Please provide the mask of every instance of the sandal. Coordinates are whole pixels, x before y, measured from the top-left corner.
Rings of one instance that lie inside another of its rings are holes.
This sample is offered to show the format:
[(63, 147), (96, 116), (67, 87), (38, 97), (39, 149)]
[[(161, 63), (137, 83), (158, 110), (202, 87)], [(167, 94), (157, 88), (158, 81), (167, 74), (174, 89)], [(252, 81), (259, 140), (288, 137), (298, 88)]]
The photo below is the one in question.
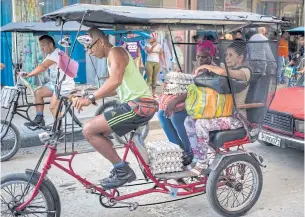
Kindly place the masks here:
[(195, 166), (189, 171), (191, 173), (195, 175), (193, 176), (199, 176), (203, 174), (204, 172), (208, 167), (207, 163), (205, 162), (197, 162)]

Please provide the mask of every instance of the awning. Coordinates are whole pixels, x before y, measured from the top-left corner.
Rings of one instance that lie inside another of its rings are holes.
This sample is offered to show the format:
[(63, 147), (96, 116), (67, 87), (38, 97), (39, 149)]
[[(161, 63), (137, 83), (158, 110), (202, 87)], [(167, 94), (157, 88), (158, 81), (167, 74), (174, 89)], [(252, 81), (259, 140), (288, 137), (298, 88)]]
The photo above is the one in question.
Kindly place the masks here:
[(94, 26), (106, 28), (124, 29), (126, 26), (131, 27), (136, 27), (143, 30), (156, 26), (169, 26), (173, 27), (178, 26), (181, 28), (193, 25), (204, 25), (208, 26), (221, 25), (244, 25), (251, 24), (256, 25), (261, 24), (282, 23), (282, 21), (272, 16), (267, 16), (253, 13), (243, 12), (230, 12), (208, 11), (188, 10), (155, 8), (120, 6), (90, 5), (91, 4), (75, 4), (44, 15), (42, 17), (42, 22), (55, 21), (58, 17), (65, 21), (76, 21), (81, 22), (83, 17), (85, 25), (90, 26)]
[[(45, 22), (47, 23), (39, 22), (12, 22), (5, 25), (0, 28), (0, 32), (9, 32), (30, 33), (41, 34), (45, 34), (49, 32), (61, 32), (61, 26), (57, 26), (56, 27), (55, 22), (50, 21), (52, 22)], [(117, 31), (110, 29), (102, 29), (105, 34), (108, 35), (120, 35), (120, 34), (124, 35), (131, 34), (135, 34), (139, 36), (141, 38), (137, 38), (135, 39), (140, 40), (150, 38), (149, 32), (145, 31), (141, 31), (129, 30), (131, 31), (123, 30)], [(70, 32), (74, 32), (78, 31), (80, 27), (79, 23), (75, 21), (70, 21), (72, 22), (66, 22), (63, 26), (63, 33)], [(81, 31), (83, 32), (87, 32), (89, 28), (90, 27), (82, 26)]]
[[(11, 22), (1, 27), (0, 30), (2, 32), (21, 32), (25, 33), (40, 32), (60, 32), (61, 30), (61, 26), (57, 26), (56, 27), (55, 22), (45, 22), (47, 23), (39, 22)], [(64, 30), (65, 32), (74, 31), (78, 31), (80, 26), (80, 24), (79, 23), (75, 21), (71, 21), (64, 24)], [(89, 28), (85, 26), (83, 26), (81, 30), (86, 32)]]
[(288, 30), (287, 31), (292, 35), (304, 35), (304, 26), (302, 26)]

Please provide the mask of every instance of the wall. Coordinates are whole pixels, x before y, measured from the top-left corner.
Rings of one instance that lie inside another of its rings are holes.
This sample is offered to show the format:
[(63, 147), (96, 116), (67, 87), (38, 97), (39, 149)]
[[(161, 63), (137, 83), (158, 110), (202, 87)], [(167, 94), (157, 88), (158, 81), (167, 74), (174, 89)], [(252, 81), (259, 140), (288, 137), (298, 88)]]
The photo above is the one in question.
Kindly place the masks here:
[[(13, 77), (12, 60), (12, 53), (11, 55), (12, 47), (12, 35), (11, 33), (7, 33), (5, 34), (1, 32), (1, 45), (0, 62), (6, 65), (5, 69), (1, 71), (1, 85), (12, 86), (14, 85)], [(10, 0), (0, 0), (1, 14), (1, 26), (2, 26), (12, 21), (12, 1)]]

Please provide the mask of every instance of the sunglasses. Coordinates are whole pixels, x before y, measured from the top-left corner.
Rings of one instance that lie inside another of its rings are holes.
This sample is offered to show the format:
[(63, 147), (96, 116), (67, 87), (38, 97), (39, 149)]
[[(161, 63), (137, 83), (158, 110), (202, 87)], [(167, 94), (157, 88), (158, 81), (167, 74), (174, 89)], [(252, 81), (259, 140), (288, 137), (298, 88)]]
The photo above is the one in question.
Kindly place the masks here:
[(91, 50), (94, 45), (100, 40), (98, 39), (96, 40), (94, 40), (96, 41), (86, 47), (88, 49), (86, 50)]

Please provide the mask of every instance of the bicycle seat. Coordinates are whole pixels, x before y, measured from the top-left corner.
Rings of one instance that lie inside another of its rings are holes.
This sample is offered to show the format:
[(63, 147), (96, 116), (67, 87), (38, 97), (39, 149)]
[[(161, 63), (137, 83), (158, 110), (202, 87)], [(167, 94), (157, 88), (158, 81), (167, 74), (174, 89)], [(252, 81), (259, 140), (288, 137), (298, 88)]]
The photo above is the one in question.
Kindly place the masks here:
[(246, 137), (247, 133), (244, 127), (241, 128), (233, 130), (229, 130), (217, 131), (210, 132), (210, 146), (214, 148), (215, 150), (222, 147), (224, 144), (224, 143), (237, 140), (240, 140)]

